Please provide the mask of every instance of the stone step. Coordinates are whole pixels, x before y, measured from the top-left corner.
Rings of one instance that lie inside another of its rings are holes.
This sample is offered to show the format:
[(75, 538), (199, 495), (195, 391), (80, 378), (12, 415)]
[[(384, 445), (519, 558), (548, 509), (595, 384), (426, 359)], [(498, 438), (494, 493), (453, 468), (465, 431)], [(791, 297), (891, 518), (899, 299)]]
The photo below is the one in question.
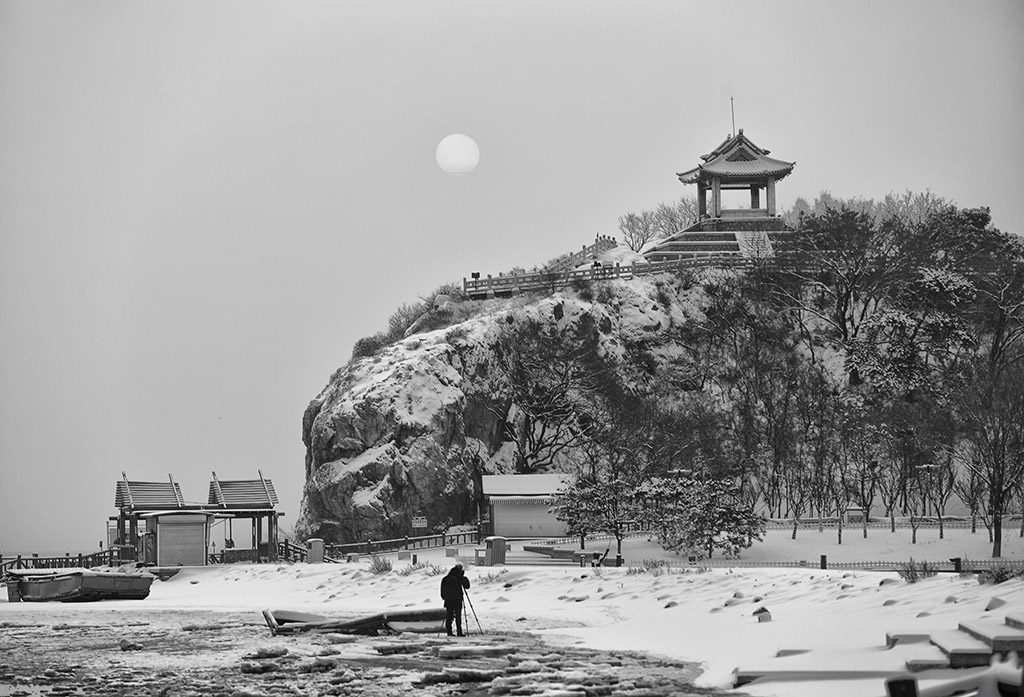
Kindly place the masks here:
[(901, 645), (888, 649), (873, 647), (849, 650), (812, 650), (792, 649), (779, 651), (775, 658), (756, 660), (734, 671), (733, 687), (738, 687), (755, 682), (762, 683), (769, 682), (773, 683), (846, 680), (876, 680), (879, 685), (885, 678), (904, 674), (909, 670), (926, 670), (930, 668), (949, 668), (948, 658), (936, 647), (925, 642), (915, 644)]
[(933, 630), (927, 629), (916, 629), (918, 630), (890, 631), (886, 633), (886, 645), (889, 649), (898, 644), (903, 645), (910, 643), (920, 643), (929, 641)]
[(1024, 629), (1017, 628), (995, 619), (983, 619), (961, 622), (959, 625), (959, 629), (986, 644), (995, 652), (1004, 653), (1011, 651), (1024, 651)]
[(909, 659), (906, 663), (907, 670), (912, 673), (916, 673), (931, 670), (943, 670), (951, 668), (950, 658), (939, 650), (939, 655)]
[(1015, 628), (1024, 629), (1024, 614), (1007, 614), (1005, 617), (1005, 624)]
[(951, 668), (962, 668), (988, 666), (993, 653), (992, 648), (983, 642), (958, 629), (956, 630), (943, 630), (932, 632), (929, 641), (948, 656)]

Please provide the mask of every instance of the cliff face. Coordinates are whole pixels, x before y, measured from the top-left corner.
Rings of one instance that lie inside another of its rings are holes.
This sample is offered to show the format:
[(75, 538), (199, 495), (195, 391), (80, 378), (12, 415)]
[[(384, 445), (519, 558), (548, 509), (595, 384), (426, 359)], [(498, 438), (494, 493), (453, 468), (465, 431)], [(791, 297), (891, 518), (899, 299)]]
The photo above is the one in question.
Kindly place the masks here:
[[(412, 516), (425, 516), (431, 529), (475, 520), (480, 502), (479, 475), (514, 471), (515, 457), (506, 422), (520, 418), (513, 404), (497, 409), (487, 402), (489, 357), (502, 326), (524, 317), (562, 332), (588, 332), (598, 354), (617, 365), (624, 382), (641, 381), (652, 371), (652, 363), (685, 360), (683, 349), (676, 343), (677, 329), (701, 317), (700, 287), (684, 289), (676, 278), (646, 279), (607, 282), (582, 294), (569, 291), (531, 302), (521, 298), (485, 301), (460, 306), (460, 315), (472, 318), (445, 328), (413, 335), (383, 349), (375, 356), (357, 359), (335, 373), (323, 391), (307, 407), (303, 420), (303, 439), (306, 446), (305, 491), (296, 532), (301, 537), (321, 537), (334, 543), (409, 536)], [(451, 305), (432, 311), (452, 313)]]

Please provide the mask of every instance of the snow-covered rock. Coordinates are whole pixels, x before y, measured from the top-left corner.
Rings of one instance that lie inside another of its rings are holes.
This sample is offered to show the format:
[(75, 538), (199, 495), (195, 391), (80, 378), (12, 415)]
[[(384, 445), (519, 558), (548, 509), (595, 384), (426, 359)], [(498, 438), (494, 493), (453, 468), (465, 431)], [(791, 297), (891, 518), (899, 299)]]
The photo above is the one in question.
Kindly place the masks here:
[[(304, 496), (296, 531), (300, 537), (313, 536), (339, 542), (400, 537), (411, 533), (411, 516), (425, 515), (431, 528), (467, 522), (476, 518), (481, 501), (479, 475), (511, 471), (514, 454), (503, 424), (493, 411), (466, 397), (483, 375), (467, 374), (466, 361), (474, 357), (477, 372), (501, 325), (512, 317), (533, 318), (562, 330), (591, 331), (600, 355), (617, 366), (623, 383), (641, 386), (651, 373), (652, 363), (687, 359), (674, 330), (688, 323), (702, 320), (703, 289), (670, 276), (602, 282), (582, 292), (567, 290), (537, 299), (518, 298), (477, 301), (480, 310), (472, 318), (445, 328), (410, 335), (370, 356), (355, 359), (334, 374), (326, 387), (307, 407), (303, 421), (303, 438), (307, 449)], [(514, 404), (506, 418), (516, 419)]]

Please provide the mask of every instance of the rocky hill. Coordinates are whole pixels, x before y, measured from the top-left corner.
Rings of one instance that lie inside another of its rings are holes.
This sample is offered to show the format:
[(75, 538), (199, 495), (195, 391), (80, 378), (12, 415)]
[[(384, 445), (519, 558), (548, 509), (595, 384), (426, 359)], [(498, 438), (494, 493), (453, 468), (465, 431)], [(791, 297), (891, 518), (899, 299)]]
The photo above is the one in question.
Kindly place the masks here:
[[(509, 325), (525, 321), (553, 334), (570, 336), (572, 345), (591, 346), (594, 358), (615, 367), (617, 379), (629, 389), (641, 389), (663, 363), (685, 364), (690, 358), (679, 340), (681, 330), (701, 322), (706, 298), (702, 285), (672, 276), (602, 282), (541, 297), (518, 297), (480, 301), (448, 301), (430, 310), (429, 322), (419, 322), (405, 339), (384, 347), (372, 356), (354, 359), (334, 374), (325, 388), (308, 406), (302, 423), (306, 450), (305, 490), (296, 532), (302, 538), (313, 536), (337, 543), (412, 535), (411, 516), (424, 515), (433, 529), (476, 520), (481, 504), (480, 475), (521, 471), (524, 464), (515, 437), (524, 418), (511, 397), (500, 395), (492, 362)], [(415, 332), (417, 325), (437, 326), (454, 316), (469, 318), (433, 331)], [(560, 457), (550, 457), (544, 468), (560, 469)]]

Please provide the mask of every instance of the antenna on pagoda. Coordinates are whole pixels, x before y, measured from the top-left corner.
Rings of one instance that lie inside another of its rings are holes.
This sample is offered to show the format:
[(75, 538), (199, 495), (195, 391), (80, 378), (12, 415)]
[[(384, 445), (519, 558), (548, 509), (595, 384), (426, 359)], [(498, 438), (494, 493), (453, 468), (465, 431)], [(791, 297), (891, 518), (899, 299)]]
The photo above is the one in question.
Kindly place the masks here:
[(734, 99), (734, 98), (730, 96), (730, 104), (732, 119), (732, 137), (735, 137), (736, 128), (735, 125)]

